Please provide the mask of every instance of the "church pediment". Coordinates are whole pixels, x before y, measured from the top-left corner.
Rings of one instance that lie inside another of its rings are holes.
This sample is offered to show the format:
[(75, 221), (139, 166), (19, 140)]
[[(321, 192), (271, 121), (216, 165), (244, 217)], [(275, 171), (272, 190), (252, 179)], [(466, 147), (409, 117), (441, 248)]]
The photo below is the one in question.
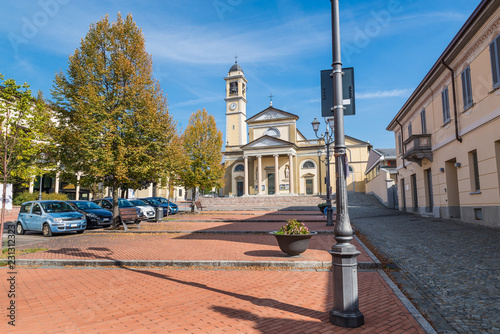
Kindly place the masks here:
[(293, 119), (297, 120), (298, 116), (278, 109), (274, 108), (271, 106), (254, 116), (248, 119), (247, 122), (248, 123), (260, 122), (273, 121), (285, 119)]
[(282, 146), (287, 145), (292, 146), (293, 144), (287, 141), (272, 137), (268, 136), (263, 136), (242, 147), (243, 149), (260, 148), (270, 147), (277, 146)]

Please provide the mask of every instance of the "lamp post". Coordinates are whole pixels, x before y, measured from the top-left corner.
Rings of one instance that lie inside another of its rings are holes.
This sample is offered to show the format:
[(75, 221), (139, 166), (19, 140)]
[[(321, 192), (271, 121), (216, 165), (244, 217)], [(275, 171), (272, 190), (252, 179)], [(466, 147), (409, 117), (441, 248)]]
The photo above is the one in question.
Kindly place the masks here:
[(39, 193), (39, 195), (38, 200), (42, 200), (42, 190), (43, 178), (43, 174), (41, 174), (40, 177)]
[[(327, 125), (325, 133), (318, 137), (318, 131), (320, 126), (320, 122), (315, 118), (312, 124), (316, 137), (325, 141), (326, 152), (326, 156), (324, 160), (321, 159), (322, 152), (319, 148), (317, 153), (319, 160), (326, 164), (326, 182), (327, 190), (326, 199), (327, 209), (326, 207), (327, 215), (327, 226), (333, 226), (333, 216), (331, 198), (330, 173), (330, 146), (333, 142), (333, 119), (326, 120)], [(329, 126), (332, 131), (329, 131)]]
[(351, 243), (353, 233), (349, 218), (347, 202), (346, 167), (346, 150), (343, 119), (344, 115), (342, 84), (342, 71), (339, 14), (339, 0), (331, 0), (332, 14), (332, 19), (333, 87), (333, 108), (335, 124), (335, 143), (334, 150), (336, 174), (336, 221), (334, 229), (336, 244), (332, 246), (330, 253), (332, 257), (332, 267), (334, 287), (334, 305), (330, 312), (330, 322), (339, 326), (356, 328), (364, 325), (364, 316), (359, 310), (357, 274), (357, 257), (360, 253)]

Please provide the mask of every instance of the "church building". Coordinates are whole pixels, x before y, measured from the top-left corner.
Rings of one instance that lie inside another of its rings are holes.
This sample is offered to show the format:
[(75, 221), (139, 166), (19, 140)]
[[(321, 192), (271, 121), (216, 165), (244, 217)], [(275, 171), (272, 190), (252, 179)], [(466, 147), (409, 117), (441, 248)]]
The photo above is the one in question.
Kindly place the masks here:
[[(325, 183), (326, 172), (325, 157), (326, 153), (325, 142), (321, 139), (308, 140), (297, 128), (296, 122), (300, 118), (296, 115), (274, 107), (271, 102), (268, 107), (247, 119), (247, 109), (246, 88), (248, 82), (240, 65), (236, 61), (224, 79), (226, 83), (226, 144), (224, 153), (226, 170), (223, 196), (276, 195), (325, 195), (327, 191)], [(346, 145), (348, 150), (349, 172), (347, 177), (348, 191), (365, 192), (364, 173), (368, 159), (369, 143), (347, 136)], [(335, 193), (335, 170), (333, 154), (331, 152), (330, 166), (332, 193)], [(329, 147), (333, 153), (333, 144)]]

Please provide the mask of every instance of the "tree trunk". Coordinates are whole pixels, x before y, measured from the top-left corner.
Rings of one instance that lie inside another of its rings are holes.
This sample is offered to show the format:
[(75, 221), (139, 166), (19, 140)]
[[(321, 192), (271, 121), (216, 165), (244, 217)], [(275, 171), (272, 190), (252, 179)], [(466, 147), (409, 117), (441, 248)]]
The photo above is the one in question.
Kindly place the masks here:
[(193, 187), (192, 190), (192, 198), (191, 209), (191, 213), (194, 213), (195, 208), (196, 194), (196, 187)]
[(3, 193), (2, 201), (2, 205), (0, 217), (0, 225), (1, 223), (0, 232), (0, 248), (3, 249), (3, 239), (4, 223), (5, 219), (6, 201), (6, 194), (7, 182), (5, 178), (4, 177), (3, 185), (3, 189), (2, 193)]
[(120, 223), (119, 209), (118, 202), (118, 188), (115, 181), (112, 192), (113, 206), (113, 220), (112, 229), (117, 229)]

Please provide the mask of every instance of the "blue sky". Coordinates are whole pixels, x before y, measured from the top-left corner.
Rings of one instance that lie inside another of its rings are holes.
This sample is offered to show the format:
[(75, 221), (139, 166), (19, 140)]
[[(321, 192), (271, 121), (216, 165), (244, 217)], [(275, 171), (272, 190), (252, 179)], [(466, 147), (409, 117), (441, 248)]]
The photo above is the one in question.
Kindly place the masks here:
[[(88, 30), (90, 24), (99, 20), (107, 13), (114, 22), (119, 11), (124, 15), (131, 13), (138, 26), (143, 29), (147, 50), (153, 57), (154, 73), (167, 97), (170, 112), (178, 123), (179, 129), (184, 129), (191, 114), (198, 109), (204, 108), (215, 117), (219, 130), (225, 131), (225, 85), (224, 80), (236, 54), (248, 80), (247, 100), (247, 116), (251, 117), (269, 106), (269, 94), (273, 95), (273, 106), (299, 116), (298, 128), (308, 138), (315, 138), (310, 124), (315, 117), (320, 118), (320, 70), (331, 68), (331, 9), (329, 0), (256, 0), (108, 1), (45, 0), (33, 1), (3, 1), (0, 25), (0, 73), (19, 82), (28, 82), (34, 91), (40, 90), (49, 98), (56, 70), (66, 70), (69, 55), (73, 53)], [(345, 117), (345, 134), (371, 143), (377, 148), (394, 147), (394, 135), (384, 130), (481, 0), (367, 0), (347, 1), (340, 1), (342, 57), (343, 67), (355, 67), (356, 103), (357, 115)]]

